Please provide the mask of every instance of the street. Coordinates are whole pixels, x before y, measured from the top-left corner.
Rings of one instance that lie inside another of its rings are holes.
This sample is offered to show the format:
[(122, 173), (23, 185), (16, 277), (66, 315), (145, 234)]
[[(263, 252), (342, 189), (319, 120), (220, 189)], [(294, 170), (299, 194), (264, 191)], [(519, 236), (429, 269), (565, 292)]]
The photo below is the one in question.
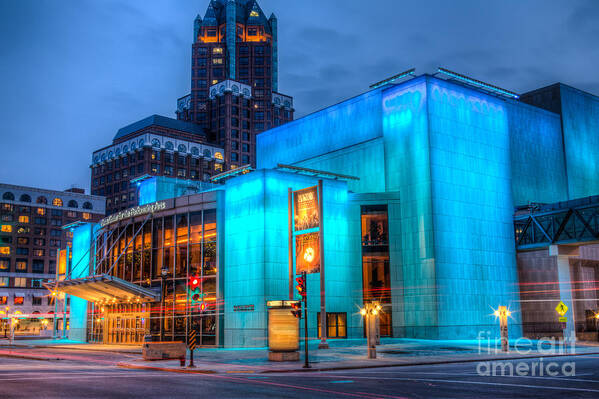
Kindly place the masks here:
[[(326, 372), (257, 373), (247, 370), (217, 374), (195, 374), (123, 369), (115, 366), (119, 360), (132, 355), (52, 349), (52, 353), (63, 360), (36, 360), (0, 357), (0, 398), (61, 398), (176, 398), (180, 397), (255, 398), (497, 398), (549, 398), (567, 397), (594, 398), (599, 396), (599, 372), (596, 366), (599, 361), (599, 356), (591, 355), (543, 359), (543, 363), (557, 362), (556, 371), (565, 363), (575, 362), (575, 375), (571, 376), (500, 376), (481, 376), (477, 374), (477, 362), (416, 366), (342, 370)], [(541, 361), (538, 358), (518, 361), (530, 364)]]

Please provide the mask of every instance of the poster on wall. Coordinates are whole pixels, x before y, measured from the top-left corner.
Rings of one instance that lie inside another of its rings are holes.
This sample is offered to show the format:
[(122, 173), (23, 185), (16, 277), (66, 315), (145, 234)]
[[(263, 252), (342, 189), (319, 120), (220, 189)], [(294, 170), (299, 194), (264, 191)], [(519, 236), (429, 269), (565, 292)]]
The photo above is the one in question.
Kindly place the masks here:
[(59, 280), (61, 281), (65, 279), (67, 271), (67, 251), (68, 250), (64, 249), (59, 251), (58, 258), (58, 272)]
[(294, 209), (294, 221), (295, 231), (305, 230), (318, 227), (319, 225), (319, 217), (318, 190), (317, 186), (311, 187), (296, 191), (293, 193)]
[(320, 273), (320, 257), (319, 236), (319, 232), (314, 233), (300, 234), (295, 237), (296, 241), (296, 274), (300, 274), (304, 272), (309, 273)]

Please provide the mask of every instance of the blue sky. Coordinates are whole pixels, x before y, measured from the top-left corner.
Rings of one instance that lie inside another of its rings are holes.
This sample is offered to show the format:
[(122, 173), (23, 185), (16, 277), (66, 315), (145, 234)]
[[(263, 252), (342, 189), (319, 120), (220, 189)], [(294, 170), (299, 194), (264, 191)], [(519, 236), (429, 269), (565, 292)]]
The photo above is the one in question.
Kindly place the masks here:
[[(3, 122), (0, 132), (0, 182), (61, 189), (75, 185), (89, 189), (89, 163), (94, 150), (109, 144), (118, 128), (155, 113), (173, 117), (177, 98), (188, 93), (190, 84), (190, 52), (195, 14), (204, 14), (208, 0), (2, 0), (0, 6), (3, 22), (0, 26), (0, 114)], [(442, 66), (518, 92), (524, 92), (559, 81), (599, 95), (599, 47), (596, 43), (599, 32), (599, 1), (591, 0), (420, 1), (382, 0), (361, 1), (353, 0), (261, 0), (260, 4), (267, 16), (273, 11), (279, 19), (280, 91), (293, 96), (298, 117), (366, 90), (369, 84), (412, 67), (420, 73), (431, 72)]]

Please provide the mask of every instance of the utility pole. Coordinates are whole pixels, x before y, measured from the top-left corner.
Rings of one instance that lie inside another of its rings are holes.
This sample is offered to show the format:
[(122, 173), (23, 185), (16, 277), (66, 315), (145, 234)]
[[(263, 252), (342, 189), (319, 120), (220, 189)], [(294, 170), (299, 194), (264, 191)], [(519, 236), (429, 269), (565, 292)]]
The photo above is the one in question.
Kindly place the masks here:
[(304, 338), (305, 350), (305, 363), (303, 368), (311, 368), (309, 362), (308, 339), (308, 313), (307, 290), (307, 276), (306, 272), (302, 272), (302, 277), (304, 281), (305, 289), (305, 295), (303, 295), (304, 307), (304, 324), (305, 334)]

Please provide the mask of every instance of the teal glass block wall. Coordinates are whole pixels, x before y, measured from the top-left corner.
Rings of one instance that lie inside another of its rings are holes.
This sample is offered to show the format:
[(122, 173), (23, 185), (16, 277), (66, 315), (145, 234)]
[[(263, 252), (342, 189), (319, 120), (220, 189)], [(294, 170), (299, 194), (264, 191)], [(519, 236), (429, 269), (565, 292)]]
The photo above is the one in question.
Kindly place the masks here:
[[(266, 301), (288, 299), (288, 188), (295, 190), (316, 185), (318, 178), (274, 170), (258, 170), (250, 174), (227, 180), (225, 194), (225, 306), (225, 347), (263, 347), (267, 345), (267, 326)], [(361, 334), (360, 319), (357, 312), (361, 297), (361, 265), (350, 262), (353, 250), (358, 251), (359, 243), (351, 247), (349, 239), (351, 235), (347, 217), (348, 203), (347, 184), (342, 181), (323, 179), (324, 188), (325, 257), (327, 304), (327, 312), (347, 312), (350, 334)], [(308, 276), (309, 308), (309, 336), (316, 336), (316, 314), (319, 310), (319, 274)], [(254, 312), (235, 312), (236, 305), (254, 305)]]
[[(95, 232), (99, 229), (99, 225), (88, 223), (77, 227), (73, 229), (71, 278), (75, 279), (89, 276), (90, 271), (89, 267), (90, 261), (90, 249), (93, 244), (93, 239)], [(86, 341), (87, 327), (87, 315), (88, 301), (71, 295), (70, 298), (69, 331), (68, 333), (69, 339), (77, 341)]]
[(560, 85), (563, 136), (565, 150), (566, 168), (568, 178), (569, 200), (599, 194), (599, 151), (595, 150), (599, 147), (599, 98), (571, 87)]
[(258, 169), (277, 167), (277, 163), (292, 164), (374, 139), (382, 135), (381, 104), (381, 90), (373, 90), (276, 128), (263, 132), (256, 137), (257, 165)]
[(516, 206), (525, 205), (531, 202), (550, 203), (568, 200), (568, 186), (565, 169), (565, 164), (560, 115), (520, 102), (506, 100), (505, 105), (508, 115), (508, 122), (510, 137), (511, 168), (513, 201)]
[(519, 297), (516, 289), (518, 282), (514, 243), (512, 215), (514, 211), (511, 182), (510, 136), (507, 111), (503, 100), (442, 80), (430, 78), (427, 85), (432, 209), (433, 213), (435, 262), (438, 311), (438, 333), (440, 338), (476, 338), (482, 330), (499, 334), (498, 325), (492, 313), (499, 305), (507, 305), (514, 312), (510, 330), (515, 337), (521, 337)]

